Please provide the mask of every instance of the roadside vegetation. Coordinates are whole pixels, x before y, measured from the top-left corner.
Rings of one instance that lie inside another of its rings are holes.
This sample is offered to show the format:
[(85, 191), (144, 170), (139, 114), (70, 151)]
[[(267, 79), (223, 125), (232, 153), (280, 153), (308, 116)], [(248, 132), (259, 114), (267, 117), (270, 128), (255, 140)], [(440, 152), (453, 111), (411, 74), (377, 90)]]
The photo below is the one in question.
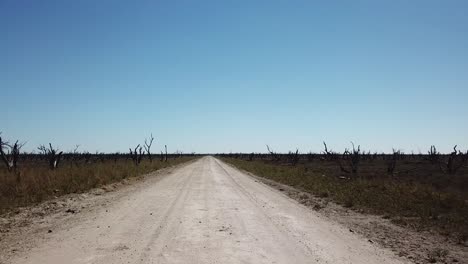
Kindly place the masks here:
[(116, 153), (112, 154), (80, 152), (78, 145), (74, 150), (67, 153), (60, 151), (51, 144), (47, 146), (41, 145), (36, 153), (29, 153), (21, 152), (22, 145), (17, 141), (12, 144), (0, 138), (0, 214), (15, 207), (28, 205), (65, 194), (83, 192), (103, 185), (146, 174), (159, 169), (179, 164), (196, 158), (196, 154), (168, 153), (165, 145), (165, 151), (157, 155), (151, 153), (151, 147), (154, 140), (152, 136), (142, 146), (138, 145), (134, 148), (130, 148), (129, 153)]
[(440, 154), (433, 145), (427, 154), (405, 154), (396, 150), (391, 154), (383, 154), (364, 152), (358, 147), (352, 146), (352, 148), (341, 153), (331, 151), (325, 146), (325, 150), (321, 153), (300, 154), (298, 150), (284, 154), (276, 153), (268, 148), (268, 154), (220, 154), (223, 160), (256, 175), (306, 191), (318, 197), (327, 198), (346, 207), (370, 213), (379, 214), (397, 224), (408, 226), (421, 230), (426, 229), (436, 230), (445, 235), (449, 235), (463, 242), (468, 239), (468, 172), (467, 163), (468, 153), (457, 151), (456, 146), (451, 154)]

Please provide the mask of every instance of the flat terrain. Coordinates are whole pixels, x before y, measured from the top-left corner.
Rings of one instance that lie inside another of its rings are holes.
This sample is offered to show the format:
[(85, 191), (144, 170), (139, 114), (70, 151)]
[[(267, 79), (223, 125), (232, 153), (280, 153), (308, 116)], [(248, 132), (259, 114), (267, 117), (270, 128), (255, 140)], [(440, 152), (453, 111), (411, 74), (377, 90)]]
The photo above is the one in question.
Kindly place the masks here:
[(402, 263), (401, 259), (341, 225), (330, 221), (285, 195), (230, 166), (212, 157), (206, 157), (166, 171), (159, 177), (149, 177), (130, 188), (99, 196), (99, 205), (86, 204), (90, 209), (69, 216), (65, 219), (50, 217), (38, 224), (35, 231), (24, 232), (14, 243), (17, 247), (5, 263), (215, 263)]

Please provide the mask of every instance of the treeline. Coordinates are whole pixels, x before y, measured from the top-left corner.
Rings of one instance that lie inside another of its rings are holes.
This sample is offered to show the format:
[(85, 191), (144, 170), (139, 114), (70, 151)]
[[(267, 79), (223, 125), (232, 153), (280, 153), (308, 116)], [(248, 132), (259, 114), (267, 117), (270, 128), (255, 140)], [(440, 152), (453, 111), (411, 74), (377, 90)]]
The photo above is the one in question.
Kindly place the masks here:
[(437, 166), (443, 174), (453, 175), (460, 171), (459, 170), (467, 165), (468, 159), (468, 150), (463, 152), (457, 149), (457, 145), (454, 146), (452, 152), (445, 154), (440, 153), (432, 144), (426, 154), (421, 153), (417, 154), (413, 153), (407, 154), (400, 150), (393, 149), (391, 153), (380, 153), (362, 150), (358, 144), (357, 148), (353, 142), (350, 147), (341, 152), (330, 150), (325, 142), (323, 142), (324, 148), (322, 152), (318, 153), (309, 152), (307, 153), (300, 153), (298, 149), (284, 153), (275, 152), (267, 145), (266, 147), (267, 153), (242, 153), (216, 154), (217, 156), (244, 160), (248, 161), (261, 160), (283, 165), (295, 166), (299, 163), (318, 161), (327, 161), (335, 163), (342, 173), (357, 177), (360, 171), (362, 162), (365, 161), (371, 163), (375, 161), (383, 161), (386, 173), (390, 175), (398, 174), (398, 164), (402, 161), (419, 161)]
[(195, 156), (195, 153), (185, 153), (178, 151), (171, 153), (167, 153), (167, 145), (164, 146), (164, 151), (156, 154), (151, 151), (154, 140), (153, 134), (149, 139), (145, 139), (143, 144), (139, 144), (135, 147), (129, 148), (129, 152), (125, 153), (115, 152), (117, 153), (91, 153), (87, 151), (79, 151), (79, 145), (76, 145), (74, 150), (67, 152), (62, 151), (55, 147), (50, 143), (47, 145), (41, 145), (37, 147), (37, 152), (23, 152), (20, 150), (24, 147), (25, 143), (19, 143), (19, 139), (13, 143), (2, 139), (0, 132), (0, 150), (1, 164), (6, 167), (9, 171), (17, 171), (20, 166), (26, 164), (30, 165), (33, 164), (39, 165), (46, 164), (50, 170), (55, 170), (64, 162), (80, 164), (89, 164), (99, 162), (125, 160), (132, 160), (137, 167), (144, 158), (151, 162), (155, 159), (166, 162), (170, 159), (174, 159), (186, 156)]

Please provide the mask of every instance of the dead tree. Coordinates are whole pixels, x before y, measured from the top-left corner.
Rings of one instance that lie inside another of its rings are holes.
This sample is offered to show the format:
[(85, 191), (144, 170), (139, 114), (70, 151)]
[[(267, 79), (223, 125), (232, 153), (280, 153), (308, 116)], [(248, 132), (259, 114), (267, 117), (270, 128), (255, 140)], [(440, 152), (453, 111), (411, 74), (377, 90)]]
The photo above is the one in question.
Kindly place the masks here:
[(430, 148), (430, 150), (428, 152), (428, 157), (429, 161), (433, 164), (435, 164), (439, 161), (440, 155), (440, 153), (439, 153), (434, 145), (433, 144)]
[(292, 166), (294, 166), (298, 163), (299, 159), (299, 152), (297, 148), (296, 151), (297, 152), (293, 152), (289, 151), (288, 155), (288, 159)]
[(439, 163), (440, 168), (444, 173), (453, 175), (454, 174), (465, 164), (468, 159), (468, 150), (466, 154), (460, 151), (457, 151), (457, 145), (455, 145), (452, 152), (451, 153), (448, 158), (448, 161), (442, 164), (443, 163)]
[(337, 154), (334, 152), (330, 150), (329, 151), (325, 142), (323, 142), (324, 148), (323, 154), (325, 155), (324, 160), (335, 160), (337, 158)]
[(266, 145), (268, 151), (272, 157), (273, 161), (280, 161), (281, 158), (280, 155), (279, 155), (275, 152), (271, 150), (270, 149), (268, 145)]
[(360, 145), (359, 147), (359, 144), (357, 149), (356, 150), (353, 142), (351, 142), (353, 147), (353, 151), (352, 149), (350, 164), (352, 169), (352, 171), (355, 175), (358, 171), (360, 161), (361, 157)]
[[(0, 136), (0, 154), (3, 161), (7, 167), (9, 171), (18, 169), (17, 168), (17, 163), (19, 158), (20, 150), (24, 144), (20, 144), (19, 145), (17, 140), (14, 145), (10, 146), (8, 142), (4, 142)], [(5, 153), (4, 149), (7, 149), (7, 152)]]
[(8, 142), (4, 142), (0, 136), (0, 151), (1, 157), (3, 161), (8, 169), (8, 170), (12, 170), (10, 169), (13, 168), (13, 164), (14, 163), (10, 162), (9, 156), (8, 158), (7, 155), (4, 151), (3, 149), (9, 149), (10, 147), (10, 146)]
[(149, 144), (146, 138), (144, 144), (144, 146), (145, 150), (149, 160), (150, 160), (151, 163), (152, 161), (151, 147), (154, 139), (154, 138), (152, 134), (151, 135), (151, 139), (150, 137)]
[(164, 154), (162, 150), (161, 152), (160, 161), (163, 162), (164, 160)]
[(48, 161), (49, 167), (52, 170), (56, 169), (58, 166), (60, 162), (63, 151), (57, 152), (59, 151), (58, 149), (54, 149), (50, 142), (49, 144), (49, 149), (48, 149), (43, 145), (39, 146), (38, 149), (42, 154), (46, 156)]
[(78, 147), (79, 149), (80, 145), (75, 145), (75, 147), (71, 153), (71, 159), (70, 166), (73, 166), (73, 163), (77, 163), (77, 162), (79, 159), (80, 153), (78, 151)]
[(130, 147), (129, 149), (130, 151), (130, 155), (132, 160), (137, 167), (140, 164), (144, 153), (143, 152), (143, 148), (142, 148), (139, 143), (135, 148), (133, 151)]
[(357, 175), (361, 158), (362, 153), (361, 152), (359, 144), (357, 150), (353, 142), (351, 142), (353, 148), (351, 152), (347, 149), (346, 148), (343, 154), (343, 159), (348, 161), (348, 163), (350, 170), (346, 169), (340, 161), (339, 163), (340, 169), (344, 172), (349, 173), (353, 173), (351, 174)]
[(397, 160), (400, 159), (401, 153), (399, 149), (398, 151), (392, 148), (393, 153), (392, 157), (387, 163), (387, 173), (391, 175), (394, 175), (395, 171), (396, 165)]
[(44, 145), (40, 145), (37, 149), (39, 150), (40, 154), (46, 156), (47, 154), (47, 149)]
[[(345, 167), (342, 162), (338, 159), (337, 158), (337, 162), (340, 168), (341, 172), (347, 173), (351, 173), (351, 171), (346, 168)], [(347, 160), (347, 155), (349, 155), (349, 153), (348, 149), (345, 149), (345, 150), (342, 155), (342, 160)]]

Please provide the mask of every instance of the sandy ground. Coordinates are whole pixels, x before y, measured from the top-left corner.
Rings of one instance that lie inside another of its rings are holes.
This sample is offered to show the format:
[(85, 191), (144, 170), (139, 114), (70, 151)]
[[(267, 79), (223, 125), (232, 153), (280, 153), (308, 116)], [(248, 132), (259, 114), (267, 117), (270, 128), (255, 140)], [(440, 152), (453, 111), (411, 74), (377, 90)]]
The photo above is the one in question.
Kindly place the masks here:
[[(257, 181), (252, 177), (212, 157), (205, 157), (196, 161), (164, 171), (121, 190), (97, 195), (86, 195), (80, 200), (66, 205), (58, 212), (44, 215), (31, 228), (15, 228), (20, 234), (5, 236), (0, 249), (4, 252), (0, 261), (4, 263), (202, 263), (393, 263), (404, 263), (403, 259), (342, 225), (332, 221), (289, 197), (282, 192)], [(70, 210), (69, 205), (75, 206)]]

